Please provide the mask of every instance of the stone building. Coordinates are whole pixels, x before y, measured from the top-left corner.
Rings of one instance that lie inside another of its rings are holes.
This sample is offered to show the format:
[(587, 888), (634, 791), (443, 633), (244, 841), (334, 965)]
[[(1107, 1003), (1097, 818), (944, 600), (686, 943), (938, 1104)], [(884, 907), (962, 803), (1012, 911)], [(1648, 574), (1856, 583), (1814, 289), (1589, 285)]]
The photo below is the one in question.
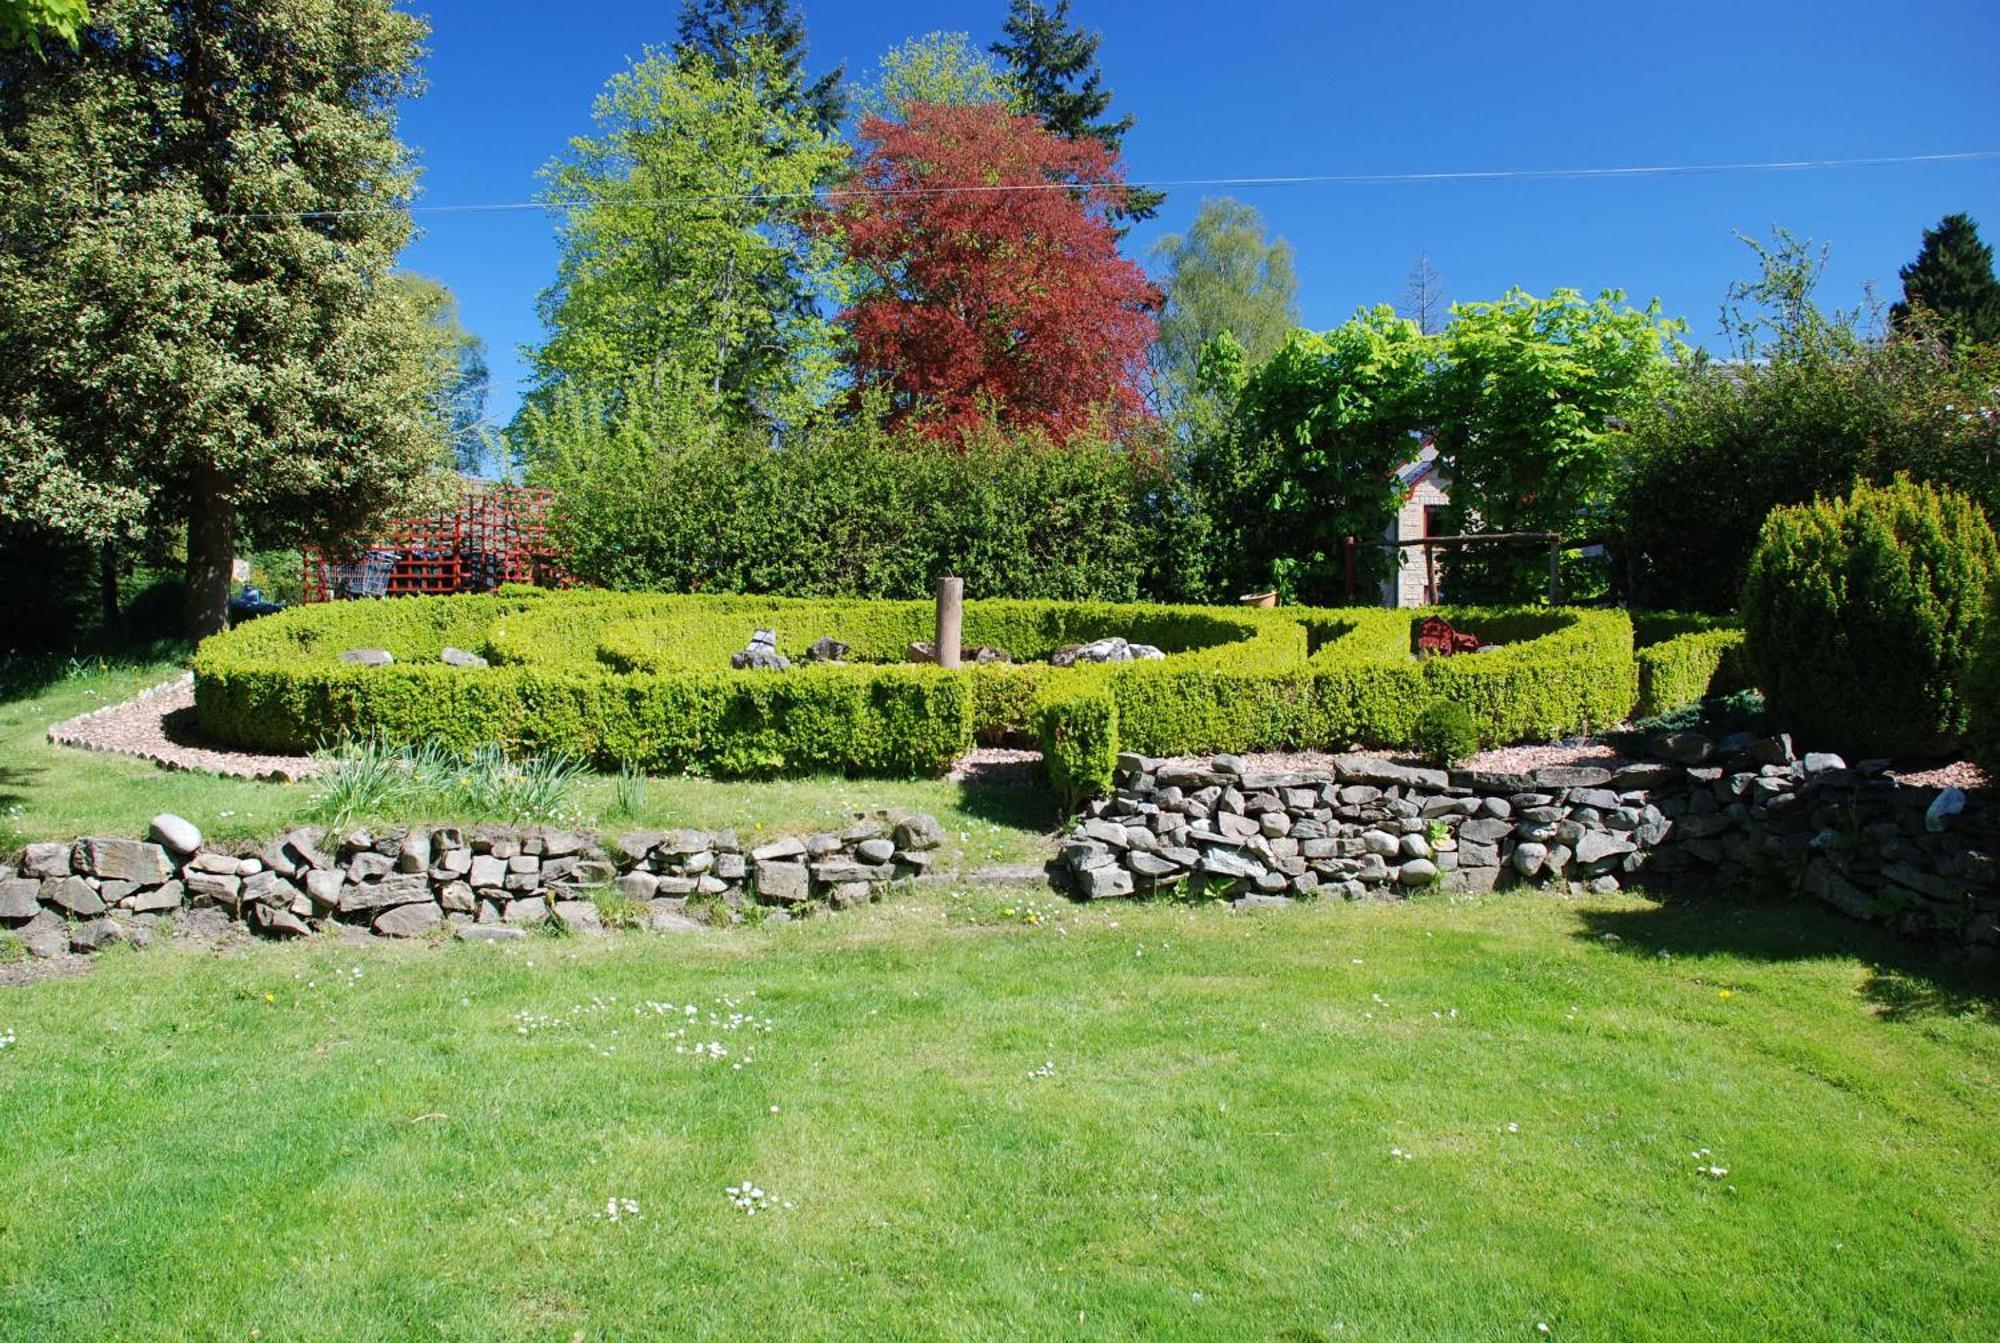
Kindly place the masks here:
[[(1390, 543), (1419, 540), (1425, 536), (1443, 534), (1442, 511), (1450, 503), (1447, 481), (1435, 445), (1427, 442), (1415, 460), (1396, 471), (1396, 481), (1402, 492), (1402, 502), (1393, 524), (1385, 531), (1383, 540)], [(1380, 602), (1385, 607), (1421, 607), (1442, 601), (1443, 555), (1427, 554), (1424, 547), (1404, 545), (1394, 549), (1398, 565), (1395, 575), (1381, 583)]]

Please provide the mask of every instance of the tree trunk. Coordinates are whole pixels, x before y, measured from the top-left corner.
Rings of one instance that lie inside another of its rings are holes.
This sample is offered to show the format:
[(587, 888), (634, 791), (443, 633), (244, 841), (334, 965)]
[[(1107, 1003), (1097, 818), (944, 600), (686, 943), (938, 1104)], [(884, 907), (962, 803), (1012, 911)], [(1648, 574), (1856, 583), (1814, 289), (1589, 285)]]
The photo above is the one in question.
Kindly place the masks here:
[(186, 574), (186, 633), (192, 641), (226, 629), (236, 534), (236, 510), (219, 473), (205, 467), (197, 473), (188, 518)]

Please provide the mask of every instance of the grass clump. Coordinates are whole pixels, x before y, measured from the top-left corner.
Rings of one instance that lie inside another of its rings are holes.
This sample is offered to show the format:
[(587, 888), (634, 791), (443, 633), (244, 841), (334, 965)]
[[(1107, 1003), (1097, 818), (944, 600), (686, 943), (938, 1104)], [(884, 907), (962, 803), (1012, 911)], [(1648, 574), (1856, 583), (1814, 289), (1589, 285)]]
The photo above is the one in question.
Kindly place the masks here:
[(314, 818), (336, 826), (397, 816), (434, 816), (519, 823), (574, 823), (583, 819), (577, 793), (590, 771), (578, 762), (557, 757), (510, 758), (497, 745), (487, 744), (459, 754), (432, 743), (406, 746), (365, 738), (347, 742), (323, 756), (327, 768), (315, 779)]

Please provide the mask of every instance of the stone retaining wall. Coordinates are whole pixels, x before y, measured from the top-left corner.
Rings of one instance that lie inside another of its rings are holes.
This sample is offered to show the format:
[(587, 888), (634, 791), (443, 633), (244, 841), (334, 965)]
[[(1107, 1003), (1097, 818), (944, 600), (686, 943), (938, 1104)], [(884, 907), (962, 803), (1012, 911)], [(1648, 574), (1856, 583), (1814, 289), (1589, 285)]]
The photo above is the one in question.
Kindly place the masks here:
[(175, 816), (156, 817), (148, 840), (100, 837), (29, 845), (16, 865), (0, 865), (0, 924), (38, 957), (93, 950), (119, 942), (143, 943), (164, 924), (243, 922), (257, 932), (284, 938), (342, 925), (388, 937), (423, 937), (453, 932), (465, 940), (505, 940), (553, 923), (576, 932), (602, 928), (598, 894), (615, 892), (622, 908), (658, 932), (691, 928), (703, 921), (733, 921), (754, 904), (781, 918), (875, 900), (890, 881), (922, 874), (944, 836), (935, 818), (920, 814), (878, 813), (863, 816), (842, 832), (780, 838), (747, 849), (733, 831), (632, 831), (606, 841), (592, 834), (545, 828), (436, 826), (382, 831), (297, 828), (260, 846), (209, 846), (197, 828)]
[(1433, 889), (1485, 892), (1510, 884), (1558, 885), (1606, 893), (1633, 879), (1719, 890), (1774, 889), (1805, 892), (1855, 917), (1885, 922), (1910, 935), (1946, 941), (1990, 960), (2000, 938), (2000, 816), (1981, 797), (1896, 784), (1881, 761), (1850, 767), (1836, 755), (1795, 755), (1789, 737), (1709, 739), (1685, 732), (1658, 744), (1679, 759), (1653, 759), (1616, 769), (1564, 766), (1513, 774), (1421, 768), (1363, 755), (1338, 756), (1330, 773), (1252, 774), (1235, 757), (1217, 756), (1203, 769), (1121, 755), (1116, 794), (1090, 805), (1063, 845), (1062, 866), (1076, 893), (1088, 899), (1140, 895), (1178, 889), (1256, 906), (1321, 895), (1352, 899), (1393, 898)]

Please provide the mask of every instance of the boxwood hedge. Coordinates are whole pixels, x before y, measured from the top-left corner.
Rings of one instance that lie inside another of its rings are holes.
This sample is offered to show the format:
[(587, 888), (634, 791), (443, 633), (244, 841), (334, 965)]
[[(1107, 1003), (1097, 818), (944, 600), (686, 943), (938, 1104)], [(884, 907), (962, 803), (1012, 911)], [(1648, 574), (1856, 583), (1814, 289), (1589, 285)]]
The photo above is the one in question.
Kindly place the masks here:
[(1707, 698), (1752, 688), (1743, 653), (1744, 631), (1728, 618), (1693, 613), (1659, 612), (1633, 616), (1635, 653), (1640, 682), (1636, 717), (1651, 718)]
[[(255, 749), (301, 751), (357, 734), (469, 747), (482, 742), (653, 770), (758, 776), (823, 770), (867, 774), (938, 773), (976, 740), (1031, 734), (1042, 742), (1053, 781), (1070, 795), (1103, 790), (1119, 750), (1153, 754), (1409, 743), (1418, 715), (1440, 697), (1464, 705), (1487, 743), (1542, 738), (1612, 725), (1631, 712), (1637, 683), (1630, 621), (1617, 611), (1452, 609), (1447, 618), (1506, 646), (1447, 659), (1414, 657), (1412, 614), (1385, 610), (1246, 609), (1026, 601), (968, 602), (965, 642), (1006, 648), (1018, 661), (953, 671), (903, 662), (906, 645), (931, 635), (930, 603), (524, 591), (492, 595), (316, 605), (265, 618), (203, 643), (195, 661), (197, 710), (205, 733)], [(1045, 662), (1055, 648), (1115, 634), (1164, 648), (1166, 660), (1058, 670)], [(729, 671), (728, 658), (757, 627), (775, 627), (795, 667), (783, 674)], [(805, 664), (804, 649), (823, 634), (851, 645), (846, 665)], [(356, 647), (385, 647), (397, 660), (388, 667), (351, 667), (338, 654)], [(446, 645), (483, 653), (491, 667), (459, 670), (437, 661)]]

